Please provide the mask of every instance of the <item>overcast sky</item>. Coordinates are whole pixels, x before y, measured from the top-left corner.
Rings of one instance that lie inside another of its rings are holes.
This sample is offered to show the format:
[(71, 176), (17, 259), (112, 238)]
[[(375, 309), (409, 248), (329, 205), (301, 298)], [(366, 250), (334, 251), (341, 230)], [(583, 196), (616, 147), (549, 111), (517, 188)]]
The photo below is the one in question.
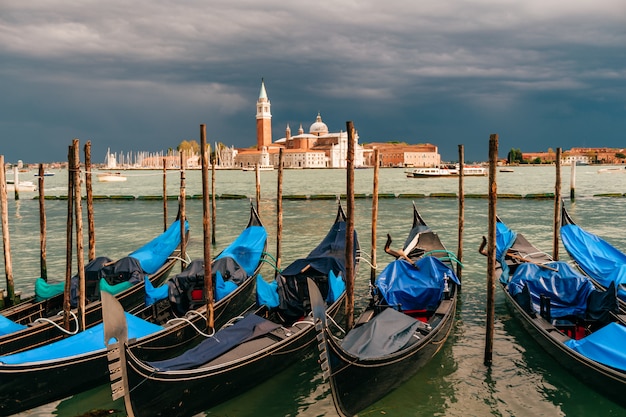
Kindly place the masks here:
[(0, 5), (0, 151), (7, 161), (41, 162), (64, 161), (72, 139), (91, 140), (93, 163), (103, 162), (108, 147), (113, 152), (158, 151), (176, 147), (183, 140), (199, 140), (199, 124), (207, 124), (208, 142), (218, 141), (240, 148), (256, 144), (255, 106), (263, 76), (270, 99), (274, 140), (283, 137), (287, 123), (295, 133), (301, 123), (307, 132), (319, 111), (331, 133), (346, 129), (346, 121), (353, 121), (362, 142), (393, 141), (436, 144), (444, 160), (457, 159), (457, 144), (465, 144), (466, 161), (488, 159), (488, 135), (498, 132), (501, 157), (513, 147), (529, 152), (577, 146), (626, 147), (626, 0), (386, 0), (306, 1), (108, 0), (1, 0)]

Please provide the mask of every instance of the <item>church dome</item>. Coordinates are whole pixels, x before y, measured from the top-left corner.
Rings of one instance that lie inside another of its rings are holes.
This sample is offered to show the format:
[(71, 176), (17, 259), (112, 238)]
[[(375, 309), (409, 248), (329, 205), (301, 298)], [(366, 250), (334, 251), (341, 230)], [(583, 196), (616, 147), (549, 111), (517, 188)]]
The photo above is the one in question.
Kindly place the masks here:
[(316, 120), (316, 122), (311, 125), (309, 133), (317, 135), (324, 135), (328, 133), (328, 128), (326, 124), (322, 122), (322, 119), (320, 114), (318, 113)]

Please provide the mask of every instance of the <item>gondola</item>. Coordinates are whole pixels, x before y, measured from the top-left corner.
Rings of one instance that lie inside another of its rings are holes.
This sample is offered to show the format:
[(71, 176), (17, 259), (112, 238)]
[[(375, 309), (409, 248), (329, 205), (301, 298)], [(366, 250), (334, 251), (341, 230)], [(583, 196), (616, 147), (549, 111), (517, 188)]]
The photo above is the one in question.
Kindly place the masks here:
[(590, 279), (565, 262), (551, 260), (549, 255), (540, 253), (520, 234), (514, 232), (498, 219), (496, 226), (496, 273), (510, 310), (537, 343), (557, 362), (582, 382), (621, 405), (626, 405), (626, 398), (623, 394), (626, 387), (626, 356), (622, 347), (626, 345), (626, 327), (618, 314), (617, 301), (614, 284), (605, 290), (594, 286)]
[(414, 205), (413, 210), (413, 225), (402, 251), (390, 250), (391, 239), (389, 234), (385, 251), (397, 258), (380, 273), (371, 287), (371, 297), (368, 305), (356, 321), (354, 327), (341, 338), (334, 335), (330, 320), (326, 320), (321, 296), (313, 297), (316, 326), (319, 333), (318, 339), (325, 341), (318, 345), (320, 352), (320, 362), (325, 378), (329, 380), (334, 404), (338, 413), (343, 416), (352, 416), (380, 399), (407, 380), (432, 359), (445, 342), (453, 325), (460, 282), (453, 271), (454, 255), (447, 251), (436, 233), (427, 226)]
[[(313, 278), (327, 298), (329, 315), (334, 316), (341, 310), (345, 296), (345, 250), (346, 218), (340, 203), (334, 223), (323, 240), (307, 257), (296, 260), (279, 273), (271, 285), (257, 277), (257, 301), (234, 324), (220, 328), (214, 336), (181, 355), (160, 361), (144, 361), (137, 357), (135, 348), (128, 344), (123, 315), (113, 299), (113, 305), (107, 305), (105, 336), (109, 343), (113, 399), (124, 396), (128, 416), (191, 416), (236, 396), (268, 379), (295, 362), (303, 359), (315, 344), (315, 331), (310, 313), (309, 298), (306, 288), (306, 277)], [(264, 296), (258, 289), (267, 290)]]
[[(127, 256), (115, 261), (105, 257), (97, 257), (85, 266), (86, 303), (85, 308), (85, 329), (102, 322), (102, 307), (99, 298), (101, 286), (114, 293), (127, 311), (131, 312), (143, 304), (145, 291), (143, 278), (146, 274), (153, 285), (158, 285), (165, 281), (174, 266), (180, 258), (180, 220), (175, 220), (167, 230)], [(64, 295), (60, 289), (52, 290), (53, 295), (43, 294), (44, 299), (35, 298), (30, 302), (25, 302), (3, 311), (0, 317), (0, 355), (7, 355), (34, 348), (62, 339), (70, 332), (76, 332), (78, 328), (76, 319), (70, 321), (71, 328), (68, 332), (62, 328)], [(73, 276), (71, 292), (77, 291), (78, 277)], [(188, 233), (188, 222), (185, 220), (185, 229)], [(71, 317), (77, 316), (71, 312)]]
[[(0, 415), (9, 415), (76, 394), (94, 387), (106, 384), (109, 380), (109, 373), (106, 347), (104, 343), (104, 325), (100, 323), (88, 330), (49, 345), (14, 355), (0, 356)], [(196, 300), (201, 306), (195, 305), (192, 296), (203, 290), (198, 283), (203, 282), (204, 269), (203, 264), (192, 261), (185, 270), (168, 281), (164, 288), (181, 286), (181, 279), (197, 283), (184, 291), (191, 298), (183, 302), (176, 297), (176, 303), (166, 299), (145, 308), (139, 315), (148, 318), (151, 322), (123, 311), (129, 325), (129, 335), (135, 340), (130, 344), (148, 356), (158, 355), (160, 349), (172, 350), (178, 345), (197, 343), (206, 327), (206, 303), (200, 299)], [(226, 282), (233, 283), (232, 291), (224, 293), (220, 299), (214, 303), (214, 315), (216, 323), (224, 324), (232, 315), (248, 306), (253, 292), (256, 273), (260, 271), (267, 247), (267, 235), (255, 209), (251, 207), (250, 219), (247, 226), (235, 241), (220, 253), (212, 263), (214, 274), (221, 274)], [(181, 303), (191, 310), (187, 315), (180, 317)], [(103, 292), (101, 297), (114, 297), (107, 292)], [(242, 273), (246, 276), (239, 282)]]
[(593, 280), (599, 287), (608, 288), (613, 281), (617, 290), (617, 294), (621, 310), (626, 312), (626, 255), (603, 239), (579, 227), (573, 220), (567, 211), (564, 205), (562, 205), (560, 235), (564, 247), (579, 269)]

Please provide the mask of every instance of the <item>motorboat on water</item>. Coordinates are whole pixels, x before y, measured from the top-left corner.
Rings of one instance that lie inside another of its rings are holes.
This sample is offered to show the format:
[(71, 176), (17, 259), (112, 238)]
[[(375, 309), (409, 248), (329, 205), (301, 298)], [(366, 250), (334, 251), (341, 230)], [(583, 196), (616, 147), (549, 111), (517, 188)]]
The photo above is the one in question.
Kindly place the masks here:
[[(37, 186), (31, 181), (19, 181), (17, 191), (20, 192), (33, 192), (37, 190)], [(15, 184), (14, 180), (10, 179), (7, 179), (7, 192), (14, 192), (15, 190)]]
[[(446, 177), (459, 177), (459, 166), (458, 165), (443, 165), (436, 167), (430, 167), (416, 168), (406, 172), (408, 178), (423, 178)], [(480, 166), (463, 166), (463, 176), (487, 176), (487, 169)]]
[(119, 172), (104, 172), (106, 173), (101, 173), (97, 174), (97, 178), (99, 182), (122, 182), (127, 180), (127, 177), (123, 175)]

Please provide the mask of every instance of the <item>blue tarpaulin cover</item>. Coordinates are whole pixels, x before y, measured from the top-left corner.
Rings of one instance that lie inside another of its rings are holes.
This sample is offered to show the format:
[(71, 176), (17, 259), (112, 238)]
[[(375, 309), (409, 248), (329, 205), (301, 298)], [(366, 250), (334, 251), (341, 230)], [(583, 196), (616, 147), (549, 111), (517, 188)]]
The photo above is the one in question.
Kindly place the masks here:
[(270, 308), (278, 307), (280, 303), (278, 291), (278, 284), (276, 280), (274, 280), (270, 283), (266, 282), (262, 277), (260, 273), (256, 279), (256, 295), (257, 305), (261, 306), (264, 305)]
[[(180, 243), (180, 237), (181, 233), (180, 226), (180, 220), (176, 220), (166, 231), (152, 240), (142, 247), (131, 253), (128, 257), (133, 257), (139, 261), (144, 272), (148, 274), (153, 274), (158, 271), (167, 259)], [(185, 221), (185, 232), (189, 227), (188, 222)]]
[(540, 311), (540, 294), (550, 297), (551, 316), (555, 318), (573, 315), (584, 317), (587, 309), (587, 299), (594, 290), (593, 282), (564, 262), (558, 262), (554, 261), (545, 265), (558, 270), (554, 271), (532, 263), (525, 263), (518, 266), (510, 281), (508, 289), (510, 294), (514, 296), (522, 292), (524, 286), (528, 286), (535, 311)]
[(459, 280), (451, 269), (435, 257), (427, 256), (417, 261), (415, 265), (403, 259), (398, 259), (390, 263), (376, 279), (376, 285), (389, 305), (400, 305), (403, 310), (435, 310), (439, 304), (444, 290), (444, 275), (460, 285)]
[(418, 321), (410, 317), (391, 308), (387, 308), (368, 322), (361, 326), (356, 327), (349, 331), (341, 343), (342, 348), (361, 359), (368, 359), (380, 357), (393, 353), (399, 350), (407, 344), (413, 336), (419, 325)]
[(508, 226), (501, 222), (496, 222), (496, 260), (500, 263), (502, 270), (500, 277), (500, 281), (506, 284), (509, 279), (509, 268), (505, 260), (507, 252), (513, 245), (517, 236), (516, 232), (512, 231)]
[[(47, 345), (10, 355), (0, 356), (0, 362), (7, 364), (18, 364), (29, 363), (59, 359), (105, 349), (103, 324), (101, 323), (77, 334)], [(124, 313), (127, 321), (129, 339), (142, 337), (154, 333), (163, 329), (163, 327), (146, 321), (139, 318), (128, 313)]]
[(27, 326), (17, 323), (1, 315), (0, 316), (0, 336), (1, 336), (25, 329)]
[(570, 348), (584, 356), (595, 361), (611, 367), (626, 371), (626, 354), (623, 347), (626, 346), (626, 327), (616, 323), (611, 323), (600, 329), (579, 340), (572, 339), (564, 343)]
[(341, 276), (341, 275), (336, 276), (332, 269), (329, 273), (329, 288), (328, 295), (325, 301), (330, 304), (334, 303), (345, 291), (345, 283)]
[(597, 236), (584, 230), (576, 225), (565, 225), (560, 228), (561, 237), (563, 244), (567, 251), (580, 267), (587, 274), (598, 282), (604, 287), (608, 287), (612, 280), (616, 283), (618, 297), (623, 300), (626, 300), (626, 291), (623, 286), (626, 282), (626, 255), (604, 240)]
[(238, 264), (244, 269), (249, 276), (253, 274), (257, 267), (264, 250), (267, 237), (267, 233), (264, 227), (260, 226), (250, 226), (243, 230), (236, 240), (224, 250), (215, 260), (227, 257), (235, 259)]
[(221, 329), (212, 337), (206, 339), (197, 346), (189, 350), (177, 357), (165, 360), (159, 361), (148, 362), (151, 366), (160, 371), (165, 371), (191, 369), (202, 365), (214, 359), (238, 345), (246, 341), (265, 334), (281, 326), (261, 317), (251, 314), (232, 325)]

